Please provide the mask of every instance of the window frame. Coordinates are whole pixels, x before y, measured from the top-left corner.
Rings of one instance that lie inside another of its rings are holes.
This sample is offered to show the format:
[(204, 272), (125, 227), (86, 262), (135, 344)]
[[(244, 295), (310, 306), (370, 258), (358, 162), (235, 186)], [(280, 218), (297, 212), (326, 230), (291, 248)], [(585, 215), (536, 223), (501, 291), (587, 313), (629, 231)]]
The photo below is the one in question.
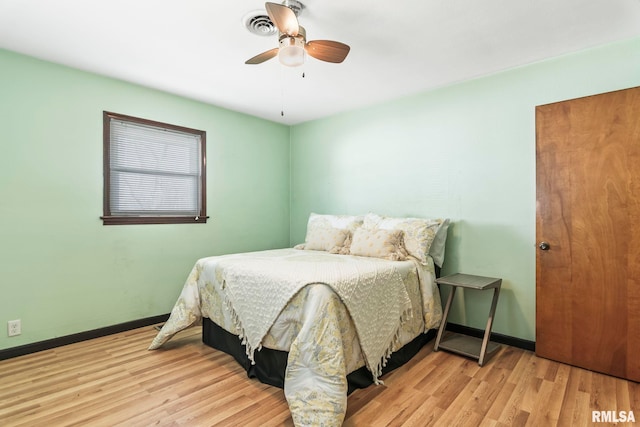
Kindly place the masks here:
[[(206, 131), (150, 120), (112, 112), (103, 111), (103, 215), (99, 218), (103, 219), (103, 225), (151, 224), (196, 224), (206, 223), (208, 218), (206, 211)], [(164, 216), (160, 215), (112, 215), (110, 198), (111, 192), (111, 123), (112, 119), (143, 125), (162, 128), (200, 136), (201, 151), (200, 166), (200, 212), (199, 216), (185, 215)]]

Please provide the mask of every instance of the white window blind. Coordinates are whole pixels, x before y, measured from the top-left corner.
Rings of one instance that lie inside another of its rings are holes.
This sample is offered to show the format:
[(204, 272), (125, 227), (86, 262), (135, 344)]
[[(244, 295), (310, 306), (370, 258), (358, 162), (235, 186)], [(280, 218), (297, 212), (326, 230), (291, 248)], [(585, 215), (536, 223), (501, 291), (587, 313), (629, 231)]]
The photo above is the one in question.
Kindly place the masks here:
[(202, 159), (200, 135), (110, 118), (110, 190), (109, 199), (112, 216), (192, 216), (197, 218), (201, 213), (201, 172)]

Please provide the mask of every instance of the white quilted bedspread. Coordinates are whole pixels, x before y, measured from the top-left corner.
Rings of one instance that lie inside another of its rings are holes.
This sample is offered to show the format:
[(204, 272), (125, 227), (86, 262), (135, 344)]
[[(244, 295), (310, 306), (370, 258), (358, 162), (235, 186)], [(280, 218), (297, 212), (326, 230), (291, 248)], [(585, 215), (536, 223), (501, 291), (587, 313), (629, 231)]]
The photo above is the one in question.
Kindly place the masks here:
[(253, 361), (253, 352), (261, 346), (263, 339), (279, 314), (294, 295), (303, 287), (310, 284), (324, 284), (330, 286), (346, 306), (353, 320), (368, 369), (373, 373), (376, 383), (381, 371), (383, 362), (390, 352), (402, 323), (411, 313), (411, 302), (401, 276), (393, 264), (373, 258), (355, 257), (337, 257), (313, 256), (306, 252), (299, 251), (283, 256), (274, 257), (267, 253), (236, 257), (220, 261), (217, 265), (216, 276), (222, 287), (228, 308), (232, 312), (243, 337), (249, 358)]

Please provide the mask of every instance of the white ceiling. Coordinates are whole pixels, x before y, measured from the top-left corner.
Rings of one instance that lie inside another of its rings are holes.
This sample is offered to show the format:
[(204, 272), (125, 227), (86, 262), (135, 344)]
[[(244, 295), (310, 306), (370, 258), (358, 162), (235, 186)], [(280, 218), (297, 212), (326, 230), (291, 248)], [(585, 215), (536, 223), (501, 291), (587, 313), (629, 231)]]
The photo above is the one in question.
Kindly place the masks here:
[(351, 46), (351, 51), (343, 64), (330, 64), (308, 57), (305, 65), (294, 69), (282, 67), (276, 58), (259, 65), (245, 65), (244, 61), (261, 52), (277, 46), (277, 36), (263, 37), (252, 34), (243, 26), (243, 19), (249, 12), (265, 8), (261, 0), (108, 0), (0, 0), (0, 47), (58, 63), (162, 90), (281, 123), (294, 124), (373, 104), (599, 45), (640, 36), (640, 0), (414, 0), (375, 2), (364, 0), (303, 0), (305, 7), (299, 17), (299, 23), (307, 29), (307, 40), (326, 39), (341, 41)]

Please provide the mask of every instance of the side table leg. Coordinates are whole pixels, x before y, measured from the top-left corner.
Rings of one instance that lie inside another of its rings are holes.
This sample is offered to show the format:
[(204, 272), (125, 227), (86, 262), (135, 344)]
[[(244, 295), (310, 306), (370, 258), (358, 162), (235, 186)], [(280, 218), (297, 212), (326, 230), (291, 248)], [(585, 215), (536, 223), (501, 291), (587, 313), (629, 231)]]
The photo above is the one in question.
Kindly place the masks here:
[(440, 343), (443, 333), (446, 328), (447, 320), (450, 309), (457, 287), (452, 285), (451, 290), (444, 309), (443, 316), (437, 335), (434, 348), (434, 351), (438, 351)]
[(497, 286), (494, 290), (493, 298), (487, 323), (482, 343), (478, 363), (482, 367), (485, 361), (485, 356), (491, 333), (492, 325), (497, 304), (500, 290), (500, 286)]

